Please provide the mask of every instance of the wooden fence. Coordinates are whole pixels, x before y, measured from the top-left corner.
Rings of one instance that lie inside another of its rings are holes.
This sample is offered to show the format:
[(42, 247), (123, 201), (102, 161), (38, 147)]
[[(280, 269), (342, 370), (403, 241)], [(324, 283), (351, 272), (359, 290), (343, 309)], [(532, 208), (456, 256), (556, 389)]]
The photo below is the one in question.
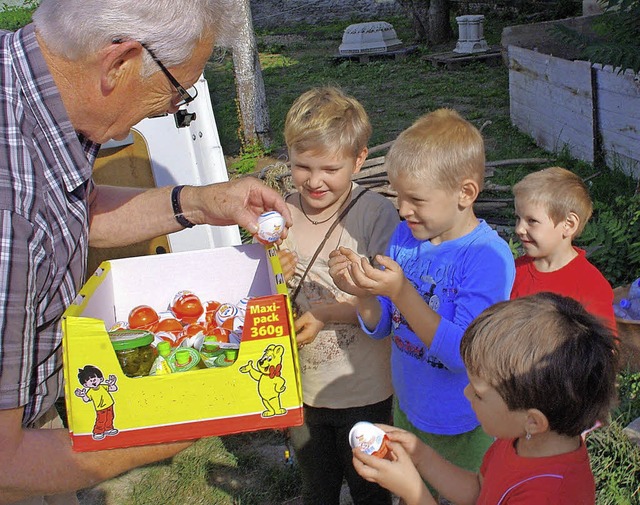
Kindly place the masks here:
[(566, 59), (542, 52), (514, 45), (507, 45), (511, 121), (516, 127), (532, 136), (538, 145), (552, 152), (568, 149), (573, 157), (590, 162), (603, 161), (610, 167), (616, 166), (640, 178), (640, 76), (630, 71), (620, 72), (610, 66), (604, 66), (583, 61)]

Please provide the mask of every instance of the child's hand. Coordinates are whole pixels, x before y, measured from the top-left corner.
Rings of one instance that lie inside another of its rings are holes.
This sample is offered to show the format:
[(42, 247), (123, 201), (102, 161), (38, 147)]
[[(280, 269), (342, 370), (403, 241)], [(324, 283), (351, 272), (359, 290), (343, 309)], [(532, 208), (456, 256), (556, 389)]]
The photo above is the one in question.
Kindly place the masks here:
[(396, 427), (382, 424), (375, 424), (386, 433), (389, 440), (401, 445), (404, 450), (411, 458), (414, 464), (416, 464), (422, 459), (422, 448), (424, 444), (415, 434)]
[[(339, 280), (354, 286), (360, 297), (369, 296), (386, 296), (393, 299), (399, 295), (404, 285), (406, 279), (399, 264), (387, 256), (377, 255), (373, 260), (383, 268), (377, 268), (372, 265), (368, 258), (361, 257), (349, 249), (340, 247), (338, 251), (348, 259), (348, 264), (343, 260), (336, 260), (334, 264), (336, 272), (340, 274)], [(330, 259), (330, 274), (334, 268)], [(344, 290), (337, 282), (334, 277), (337, 286)]]
[(367, 292), (358, 288), (358, 287), (353, 281), (349, 272), (350, 265), (361, 260), (360, 256), (349, 248), (341, 247), (330, 252), (328, 264), (329, 266), (329, 272), (334, 282), (339, 289), (349, 294), (359, 297), (364, 297), (369, 296)]
[(296, 342), (300, 348), (314, 341), (319, 331), (321, 331), (325, 325), (325, 322), (319, 319), (310, 311), (303, 314), (294, 321), (294, 325), (296, 333)]
[(432, 497), (429, 502), (430, 495), (421, 477), (407, 453), (400, 443), (389, 442), (392, 453), (392, 461), (369, 455), (358, 449), (353, 449), (353, 465), (357, 473), (367, 481), (374, 482), (382, 486), (401, 498), (408, 504), (422, 503), (429, 504), (436, 504)]
[(295, 273), (295, 268), (297, 264), (298, 259), (296, 254), (288, 249), (279, 249), (277, 253), (281, 266), (285, 280), (285, 282), (289, 282), (293, 277)]

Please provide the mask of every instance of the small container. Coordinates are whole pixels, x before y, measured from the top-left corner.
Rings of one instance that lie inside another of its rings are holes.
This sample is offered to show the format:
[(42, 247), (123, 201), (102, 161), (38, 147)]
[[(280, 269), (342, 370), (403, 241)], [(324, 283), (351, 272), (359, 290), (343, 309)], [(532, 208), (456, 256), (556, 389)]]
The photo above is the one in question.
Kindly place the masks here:
[(132, 309), (128, 317), (128, 325), (130, 329), (146, 330), (154, 332), (159, 319), (158, 313), (152, 307), (145, 305), (139, 305)]
[(215, 337), (207, 336), (204, 341), (200, 350), (201, 357), (203, 362), (208, 368), (217, 366), (216, 364), (216, 360), (220, 355), (224, 360), (224, 351), (220, 347), (218, 342)]
[(170, 343), (167, 341), (161, 341), (157, 346), (158, 355), (154, 362), (150, 371), (148, 375), (163, 375), (168, 374), (173, 372), (171, 368), (167, 359), (172, 351)]
[(233, 331), (234, 327), (235, 319), (239, 312), (237, 307), (229, 303), (223, 303), (216, 312), (215, 319), (217, 326), (230, 331)]
[(184, 324), (188, 324), (195, 323), (205, 310), (199, 298), (194, 293), (185, 290), (177, 293), (174, 297), (170, 305), (170, 310), (178, 320)]
[(154, 340), (154, 336), (152, 332), (141, 330), (117, 330), (109, 333), (110, 339), (121, 367), (126, 376), (131, 377), (140, 377), (148, 375), (156, 357), (155, 351), (151, 344)]
[(181, 347), (177, 349), (169, 355), (168, 360), (173, 372), (185, 372), (205, 368), (207, 367), (201, 360), (199, 352), (192, 348)]
[(358, 448), (364, 453), (378, 457), (390, 459), (390, 453), (388, 443), (388, 438), (385, 432), (371, 423), (362, 421), (355, 424), (350, 431), (349, 436), (349, 442), (352, 448)]

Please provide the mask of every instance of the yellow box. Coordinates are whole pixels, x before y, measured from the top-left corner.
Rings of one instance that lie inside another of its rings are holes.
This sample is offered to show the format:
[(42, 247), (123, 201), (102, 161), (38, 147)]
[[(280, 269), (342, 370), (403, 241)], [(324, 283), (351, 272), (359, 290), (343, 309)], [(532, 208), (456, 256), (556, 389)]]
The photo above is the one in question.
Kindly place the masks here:
[[(150, 444), (274, 428), (302, 425), (302, 394), (297, 350), (289, 300), (275, 248), (252, 244), (198, 251), (104, 261), (81, 290), (75, 302), (66, 310), (62, 322), (66, 405), (73, 448), (77, 451), (88, 451)], [(250, 297), (238, 357), (231, 366), (164, 375), (130, 378), (123, 374), (106, 330), (116, 322), (126, 320), (129, 312), (136, 305), (147, 304), (159, 311), (165, 310), (175, 294), (184, 290), (192, 291), (202, 299), (234, 303), (244, 297)], [(78, 372), (87, 365), (96, 366), (105, 378), (95, 391), (102, 389), (102, 395), (93, 395), (91, 400), (81, 391), (90, 391), (79, 382)], [(105, 411), (113, 415), (113, 429), (94, 437), (94, 425), (104, 419)], [(109, 386), (114, 375), (117, 382)]]

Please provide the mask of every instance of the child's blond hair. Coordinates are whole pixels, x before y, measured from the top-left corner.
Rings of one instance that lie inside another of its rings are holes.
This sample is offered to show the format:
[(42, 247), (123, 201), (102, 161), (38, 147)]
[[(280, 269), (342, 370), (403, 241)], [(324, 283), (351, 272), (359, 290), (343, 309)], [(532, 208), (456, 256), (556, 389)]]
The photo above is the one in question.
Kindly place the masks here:
[(454, 191), (458, 189), (463, 180), (470, 179), (475, 180), (481, 190), (484, 184), (485, 160), (484, 141), (478, 129), (453, 110), (442, 108), (422, 116), (411, 126), (402, 132), (393, 143), (385, 160), (385, 165), (390, 178), (401, 174), (428, 179), (429, 183), (439, 188)]
[(287, 114), (285, 123), (284, 134), (285, 142), (290, 150), (294, 149), (301, 153), (319, 149), (335, 153), (343, 153), (350, 156), (357, 157), (367, 146), (372, 130), (368, 116), (362, 105), (353, 97), (347, 95), (341, 90), (335, 87), (322, 87), (309, 90), (296, 99)]
[(579, 217), (579, 225), (573, 238), (579, 237), (592, 214), (593, 208), (588, 188), (580, 177), (572, 172), (560, 167), (550, 167), (527, 175), (512, 188), (516, 203), (526, 201), (533, 204), (543, 206), (552, 222), (556, 225), (565, 220), (572, 211)]
[(550, 429), (557, 433), (575, 437), (599, 421), (605, 421), (616, 397), (616, 376), (618, 365), (618, 354), (612, 333), (594, 316), (588, 313), (581, 304), (571, 298), (548, 292), (544, 292), (495, 304), (480, 314), (467, 328), (461, 342), (461, 354), (468, 373), (480, 377), (494, 387), (512, 411), (534, 408), (540, 410), (548, 419)]

